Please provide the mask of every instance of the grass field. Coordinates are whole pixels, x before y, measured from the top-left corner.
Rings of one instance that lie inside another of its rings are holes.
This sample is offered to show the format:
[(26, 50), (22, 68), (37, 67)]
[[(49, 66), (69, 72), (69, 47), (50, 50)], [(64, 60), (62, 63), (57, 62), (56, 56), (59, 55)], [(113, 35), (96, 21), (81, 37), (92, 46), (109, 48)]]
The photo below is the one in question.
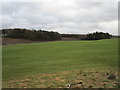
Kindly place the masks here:
[[(58, 73), (58, 76), (60, 73), (58, 72), (71, 71), (77, 70), (92, 69), (97, 69), (104, 70), (106, 67), (109, 73), (111, 69), (112, 70), (116, 72), (117, 72), (118, 62), (118, 39), (105, 39), (107, 40), (88, 41), (59, 41), (43, 43), (22, 44), (12, 45), (7, 45), (3, 46), (3, 82), (5, 82), (5, 84), (3, 83), (4, 86), (7, 86), (8, 82), (7, 84), (6, 82), (12, 80), (22, 79), (27, 76), (41, 74), (48, 74), (48, 78), (50, 73)], [(104, 68), (103, 69), (99, 69), (102, 68)]]

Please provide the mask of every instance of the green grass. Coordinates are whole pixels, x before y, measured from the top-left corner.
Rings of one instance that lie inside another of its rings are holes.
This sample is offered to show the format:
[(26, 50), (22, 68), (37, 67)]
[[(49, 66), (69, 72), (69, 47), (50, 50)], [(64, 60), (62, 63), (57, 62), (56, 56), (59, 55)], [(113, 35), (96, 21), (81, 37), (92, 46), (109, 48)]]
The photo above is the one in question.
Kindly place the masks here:
[(84, 68), (111, 67), (115, 68), (118, 64), (118, 39), (105, 39), (107, 40), (88, 41), (59, 41), (43, 43), (22, 44), (13, 45), (9, 45), (3, 46), (3, 81), (6, 80), (24, 77), (24, 76), (31, 75), (39, 73), (48, 73), (59, 72), (63, 71), (80, 69)]
[[(19, 79), (15, 79), (4, 82), (3, 83), (3, 88), (91, 88), (89, 87), (94, 88), (117, 88), (119, 84), (118, 83), (118, 73), (116, 73), (116, 71), (112, 68), (108, 68), (109, 67), (105, 68), (90, 68), (79, 70), (80, 69), (70, 71), (66, 71), (55, 73), (46, 74), (46, 73), (39, 74), (29, 75), (23, 78)], [(113, 74), (116, 76), (116, 79), (112, 80), (108, 79), (107, 77), (112, 74)], [(67, 87), (66, 85), (70, 84), (74, 84), (79, 82), (83, 82), (81, 84), (70, 86), (72, 87)], [(112, 70), (112, 73), (111, 72)]]

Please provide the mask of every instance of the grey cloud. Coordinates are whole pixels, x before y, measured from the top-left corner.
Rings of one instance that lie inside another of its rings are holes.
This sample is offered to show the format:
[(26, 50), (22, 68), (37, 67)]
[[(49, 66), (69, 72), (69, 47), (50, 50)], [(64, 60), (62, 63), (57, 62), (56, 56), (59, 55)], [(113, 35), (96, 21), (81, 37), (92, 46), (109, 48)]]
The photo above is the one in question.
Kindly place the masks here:
[[(2, 7), (3, 11), (2, 16), (3, 16), (2, 21), (3, 19), (3, 28), (12, 28), (16, 27), (21, 28), (26, 28), (43, 29), (57, 31), (61, 33), (86, 33), (91, 32), (97, 30), (103, 29), (102, 27), (102, 24), (104, 27), (104, 23), (104, 22), (109, 23), (111, 23), (117, 21), (118, 12), (117, 11), (117, 3), (104, 3), (96, 2), (98, 3), (93, 2), (87, 3), (74, 3), (62, 4), (56, 3), (58, 4), (39, 2), (22, 2), (6, 3), (4, 2)], [(115, 29), (113, 28), (109, 28), (110, 29), (107, 31), (114, 34), (117, 34), (117, 29), (115, 26)], [(112, 31), (112, 29), (113, 29), (116, 31)], [(114, 23), (116, 27), (116, 24), (117, 23)], [(108, 28), (104, 28), (105, 29), (108, 29)]]

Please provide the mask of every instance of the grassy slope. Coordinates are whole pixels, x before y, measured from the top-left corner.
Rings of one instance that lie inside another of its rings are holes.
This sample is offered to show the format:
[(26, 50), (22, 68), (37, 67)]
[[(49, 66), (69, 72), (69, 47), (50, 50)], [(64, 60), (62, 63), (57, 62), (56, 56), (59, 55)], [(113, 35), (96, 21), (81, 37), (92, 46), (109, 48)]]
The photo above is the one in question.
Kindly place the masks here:
[(54, 42), (42, 43), (24, 44), (12, 45), (3, 46), (3, 80), (7, 80), (13, 78), (19, 78), (22, 76), (26, 76), (32, 74), (39, 73), (43, 73), (56, 72), (70, 70), (85, 68), (102, 67), (117, 67), (118, 57), (118, 47), (117, 49), (118, 44), (117, 39), (110, 39), (112, 40), (107, 40), (89, 41), (58, 41)]

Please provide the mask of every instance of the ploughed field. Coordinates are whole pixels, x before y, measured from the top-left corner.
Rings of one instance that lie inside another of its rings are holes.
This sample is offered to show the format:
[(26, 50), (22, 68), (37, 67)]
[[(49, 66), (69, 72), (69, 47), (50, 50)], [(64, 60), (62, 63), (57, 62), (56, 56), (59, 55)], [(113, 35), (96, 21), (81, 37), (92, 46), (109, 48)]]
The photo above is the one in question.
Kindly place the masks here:
[[(8, 87), (31, 88), (64, 88), (68, 87), (64, 85), (77, 83), (82, 81), (82, 84), (74, 85), (68, 88), (106, 88), (106, 87), (110, 88), (117, 87), (119, 86), (117, 81), (118, 79), (118, 74), (117, 70), (118, 66), (118, 39), (105, 39), (107, 40), (86, 41), (58, 41), (43, 43), (20, 44), (12, 45), (7, 45), (3, 46), (3, 62), (3, 87)], [(111, 75), (114, 75), (112, 79), (108, 77)]]

